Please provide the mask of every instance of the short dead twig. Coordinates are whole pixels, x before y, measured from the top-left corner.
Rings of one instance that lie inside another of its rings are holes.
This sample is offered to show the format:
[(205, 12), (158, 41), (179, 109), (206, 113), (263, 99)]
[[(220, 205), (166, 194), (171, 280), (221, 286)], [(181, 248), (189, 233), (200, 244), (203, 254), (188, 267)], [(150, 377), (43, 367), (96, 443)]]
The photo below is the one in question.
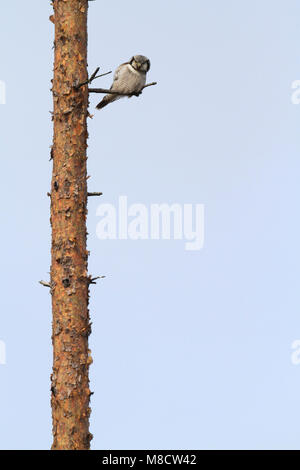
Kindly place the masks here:
[(51, 288), (51, 284), (42, 280), (38, 282), (40, 283), (40, 284), (45, 287)]
[(87, 196), (90, 196), (88, 197), (93, 196), (100, 196), (104, 193), (100, 192), (87, 192)]
[(96, 284), (96, 280), (105, 278), (107, 276), (98, 276), (93, 278), (91, 277), (88, 278), (89, 284)]
[(79, 89), (82, 86), (92, 83), (92, 81), (96, 79), (112, 73), (112, 71), (111, 71), (98, 75), (97, 74), (100, 69), (100, 67), (97, 67), (97, 68), (91, 76), (90, 78), (89, 78), (85, 81), (78, 84), (74, 86), (75, 89)]

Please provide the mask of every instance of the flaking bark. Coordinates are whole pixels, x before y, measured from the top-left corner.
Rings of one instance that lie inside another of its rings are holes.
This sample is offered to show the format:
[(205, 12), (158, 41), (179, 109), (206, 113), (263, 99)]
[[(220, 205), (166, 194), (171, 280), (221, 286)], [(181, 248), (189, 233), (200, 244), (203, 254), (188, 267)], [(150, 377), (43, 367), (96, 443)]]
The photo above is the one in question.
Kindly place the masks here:
[(73, 84), (87, 80), (87, 0), (53, 0), (54, 14), (51, 21), (55, 24), (53, 97), (54, 107), (53, 115), (54, 127), (54, 135), (52, 152), (53, 160), (53, 169), (51, 189), (51, 221), (52, 229), (51, 274), (53, 323), (52, 327), (53, 355), (53, 372), (51, 378), (51, 397), (53, 428), (53, 450), (60, 449), (70, 450), (89, 449), (92, 436), (89, 432), (90, 395), (88, 370), (91, 360), (88, 344), (90, 329), (88, 302), (90, 280), (87, 271), (88, 254), (86, 244), (87, 183), (86, 160), (88, 90), (86, 85), (76, 89)]

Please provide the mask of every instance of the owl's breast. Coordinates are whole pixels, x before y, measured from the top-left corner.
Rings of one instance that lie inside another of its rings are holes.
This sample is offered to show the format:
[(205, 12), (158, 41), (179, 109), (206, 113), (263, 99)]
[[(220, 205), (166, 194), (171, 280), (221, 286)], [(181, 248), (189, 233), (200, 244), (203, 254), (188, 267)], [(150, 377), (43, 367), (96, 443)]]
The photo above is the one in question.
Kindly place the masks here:
[(137, 71), (133, 69), (133, 67), (128, 64), (119, 71), (118, 79), (114, 84), (113, 89), (119, 91), (123, 93), (128, 93), (128, 94), (141, 91), (146, 82), (146, 74)]

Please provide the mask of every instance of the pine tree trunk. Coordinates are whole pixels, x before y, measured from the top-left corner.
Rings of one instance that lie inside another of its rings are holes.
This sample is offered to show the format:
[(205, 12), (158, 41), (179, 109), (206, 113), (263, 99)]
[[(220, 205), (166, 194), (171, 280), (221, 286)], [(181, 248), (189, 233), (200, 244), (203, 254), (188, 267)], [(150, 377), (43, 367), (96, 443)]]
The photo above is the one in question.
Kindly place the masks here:
[(73, 84), (87, 80), (87, 18), (88, 0), (53, 0), (54, 15), (51, 19), (55, 25), (55, 49), (53, 91), (54, 111), (54, 137), (52, 150), (53, 166), (51, 193), (51, 223), (52, 227), (51, 272), (51, 283), (53, 322), (52, 328), (53, 354), (53, 368), (51, 388), (51, 397), (53, 428), (53, 442), (52, 449), (89, 449), (92, 436), (89, 432), (90, 396), (88, 371), (91, 360), (88, 347), (88, 338), (90, 331), (88, 304), (89, 282), (87, 271), (87, 263), (88, 253), (86, 248), (87, 178), (86, 168), (88, 87), (83, 86), (76, 90)]

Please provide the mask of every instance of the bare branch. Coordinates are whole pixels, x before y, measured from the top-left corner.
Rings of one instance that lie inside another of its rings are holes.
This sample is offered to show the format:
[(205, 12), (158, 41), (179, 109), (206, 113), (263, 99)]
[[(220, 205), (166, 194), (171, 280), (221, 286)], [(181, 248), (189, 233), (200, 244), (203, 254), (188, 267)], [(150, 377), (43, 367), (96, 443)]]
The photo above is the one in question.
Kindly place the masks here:
[(157, 82), (153, 82), (148, 84), (147, 84), (143, 87), (141, 91), (137, 93), (128, 94), (126, 93), (121, 93), (117, 91), (110, 90), (102, 88), (90, 88), (88, 89), (89, 93), (97, 93), (110, 94), (124, 96), (129, 96), (127, 97), (135, 96), (139, 96), (142, 92), (143, 89), (157, 84)]
[(51, 288), (51, 284), (42, 280), (38, 282), (40, 283), (40, 284), (45, 287)]
[(97, 74), (100, 69), (100, 67), (97, 67), (97, 68), (91, 76), (90, 78), (89, 78), (85, 81), (78, 84), (74, 86), (75, 89), (79, 89), (81, 86), (92, 83), (92, 81), (98, 78), (102, 77), (111, 73), (113, 72), (111, 71), (98, 75)]
[(88, 278), (89, 282), (89, 284), (96, 284), (95, 280), (96, 282), (96, 280), (105, 278), (107, 276), (98, 276), (93, 278), (91, 277)]
[(157, 82), (152, 82), (148, 84), (146, 84), (143, 88), (143, 89), (149, 87), (149, 86), (153, 86), (157, 84)]
[(100, 192), (88, 192), (87, 195), (87, 196), (91, 197), (89, 196), (100, 196), (104, 193)]
[(100, 67), (97, 67), (93, 74), (91, 76), (89, 80), (90, 82), (93, 81), (93, 80), (96, 76), (98, 72), (100, 69)]

